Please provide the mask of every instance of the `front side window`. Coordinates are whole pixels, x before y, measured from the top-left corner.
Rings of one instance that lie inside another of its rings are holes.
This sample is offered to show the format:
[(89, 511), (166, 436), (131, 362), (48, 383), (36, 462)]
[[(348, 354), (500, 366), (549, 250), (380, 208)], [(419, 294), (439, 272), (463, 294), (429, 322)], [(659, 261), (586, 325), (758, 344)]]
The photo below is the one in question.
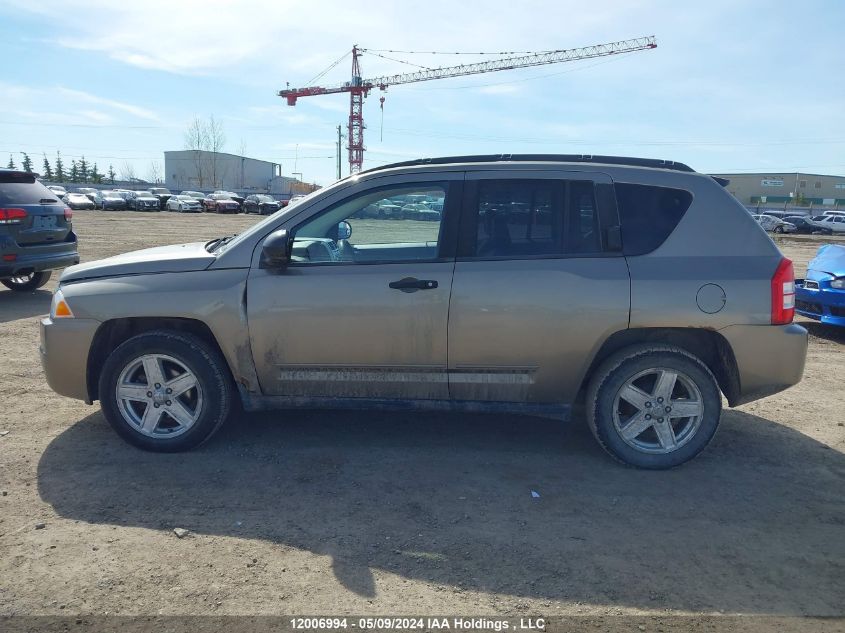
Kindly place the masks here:
[(292, 256), (292, 263), (363, 263), (432, 260), (437, 258), (448, 184), (444, 183), (427, 183), (375, 189), (352, 197), (326, 210), (295, 229)]
[(594, 183), (589, 181), (505, 179), (501, 180), (480, 180), (477, 184), (477, 202), (474, 206), (474, 243), (462, 249), (464, 256), (517, 259), (535, 257), (548, 257), (597, 253), (601, 251)]

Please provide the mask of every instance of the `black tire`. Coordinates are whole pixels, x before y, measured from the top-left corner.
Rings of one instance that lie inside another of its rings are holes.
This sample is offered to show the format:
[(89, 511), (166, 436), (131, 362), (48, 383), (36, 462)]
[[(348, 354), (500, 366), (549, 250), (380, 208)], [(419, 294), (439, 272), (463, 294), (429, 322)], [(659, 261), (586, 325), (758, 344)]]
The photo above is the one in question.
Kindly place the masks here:
[[(160, 330), (137, 335), (124, 342), (111, 353), (104, 364), (99, 382), (99, 393), (102, 410), (109, 423), (122, 438), (136, 447), (153, 452), (179, 452), (192, 449), (206, 441), (217, 431), (227, 418), (232, 405), (234, 387), (225, 361), (217, 350), (196, 336), (164, 330)], [(119, 408), (116, 395), (117, 382), (123, 369), (133, 361), (146, 354), (164, 354), (177, 360), (193, 373), (202, 392), (203, 399), (197, 419), (184, 433), (175, 437), (152, 437), (144, 434), (124, 418)]]
[[(646, 469), (669, 469), (680, 465), (694, 458), (708, 445), (717, 430), (721, 415), (721, 398), (717, 381), (706, 365), (695, 356), (682, 349), (665, 345), (640, 345), (621, 350), (603, 362), (594, 373), (590, 381), (586, 395), (586, 406), (587, 420), (594, 436), (605, 451), (624, 464)], [(659, 368), (680, 372), (693, 383), (700, 393), (703, 410), (698, 428), (673, 451), (665, 453), (651, 453), (634, 447), (623, 438), (613, 421), (613, 410), (617, 395), (627, 381), (645, 371)]]
[(19, 292), (33, 291), (42, 287), (48, 282), (51, 277), (52, 271), (41, 271), (32, 273), (26, 277), (26, 281), (16, 281), (13, 278), (0, 280), (2, 284), (11, 290)]
[(778, 234), (782, 234), (784, 232), (784, 228), (781, 226), (777, 226), (776, 228), (775, 226), (774, 232)]

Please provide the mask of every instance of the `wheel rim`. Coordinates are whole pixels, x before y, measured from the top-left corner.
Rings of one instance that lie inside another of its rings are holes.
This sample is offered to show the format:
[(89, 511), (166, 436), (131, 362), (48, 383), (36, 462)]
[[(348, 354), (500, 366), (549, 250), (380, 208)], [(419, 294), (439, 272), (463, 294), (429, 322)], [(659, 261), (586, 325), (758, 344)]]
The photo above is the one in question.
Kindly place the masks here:
[(146, 354), (128, 363), (120, 373), (115, 390), (118, 408), (125, 421), (137, 431), (146, 436), (158, 438), (178, 436), (188, 431), (196, 422), (202, 410), (203, 398), (201, 386), (193, 371), (180, 361), (170, 356), (161, 354)]
[(22, 275), (16, 276), (11, 278), (11, 282), (14, 284), (23, 285), (28, 283), (32, 281), (34, 277), (35, 273), (30, 273), (27, 275)]
[(638, 451), (655, 454), (666, 454), (676, 451), (692, 439), (701, 425), (704, 413), (704, 405), (700, 390), (691, 378), (678, 370), (666, 368), (653, 368), (638, 373), (623, 384), (617, 393), (613, 406), (613, 423), (621, 438), (630, 446)]

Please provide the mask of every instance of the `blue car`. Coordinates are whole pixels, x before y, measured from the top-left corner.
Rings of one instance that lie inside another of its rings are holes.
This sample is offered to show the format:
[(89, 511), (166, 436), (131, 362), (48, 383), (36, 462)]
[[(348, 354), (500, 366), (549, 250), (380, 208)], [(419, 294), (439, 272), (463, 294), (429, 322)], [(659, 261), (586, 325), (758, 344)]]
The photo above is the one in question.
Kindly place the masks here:
[(806, 278), (796, 280), (795, 298), (796, 302), (796, 312), (804, 316), (832, 325), (845, 326), (845, 245), (829, 244), (819, 248), (814, 259), (809, 262)]

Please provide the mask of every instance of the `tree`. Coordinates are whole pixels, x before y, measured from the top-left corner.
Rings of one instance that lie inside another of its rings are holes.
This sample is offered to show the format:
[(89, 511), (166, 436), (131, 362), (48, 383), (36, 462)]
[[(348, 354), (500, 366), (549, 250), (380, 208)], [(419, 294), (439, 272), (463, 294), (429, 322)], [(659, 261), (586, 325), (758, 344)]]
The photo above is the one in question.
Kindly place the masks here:
[(23, 170), (28, 173), (32, 173), (32, 162), (29, 156), (25, 152), (21, 152), (22, 156), (23, 156), (22, 165)]
[(132, 181), (137, 180), (135, 169), (133, 164), (127, 161), (122, 165), (120, 173), (120, 179), (126, 181)]
[(43, 164), (43, 173), (42, 175), (45, 180), (49, 181), (53, 181), (54, 175), (51, 166), (45, 154), (44, 153)]
[(9, 160), (7, 167), (9, 169), (14, 169), (16, 168), (14, 163), (12, 155), (10, 153)]
[(152, 183), (157, 184), (161, 184), (163, 181), (163, 176), (162, 174), (163, 170), (160, 161), (151, 161), (148, 172), (147, 180)]
[(56, 168), (55, 177), (57, 182), (64, 183), (66, 179), (66, 175), (64, 171), (62, 159), (59, 151), (57, 151)]
[(79, 174), (79, 182), (87, 183), (89, 179), (89, 166), (83, 154), (80, 159), (77, 166)]
[(91, 168), (88, 174), (88, 178), (90, 183), (97, 184), (102, 184), (103, 180), (103, 175), (98, 172), (96, 161)]
[(78, 165), (76, 160), (74, 159), (71, 164), (70, 181), (74, 183), (79, 182), (79, 170)]
[(113, 167), (110, 163), (107, 175), (108, 180), (110, 184), (114, 185), (115, 183), (116, 174), (114, 171)]
[(225, 148), (226, 137), (222, 124), (212, 115), (206, 122), (194, 116), (185, 133), (185, 149), (192, 151), (195, 174), (195, 178), (200, 188), (204, 186), (205, 181), (210, 180), (212, 186), (218, 186), (219, 180), (217, 154)]

